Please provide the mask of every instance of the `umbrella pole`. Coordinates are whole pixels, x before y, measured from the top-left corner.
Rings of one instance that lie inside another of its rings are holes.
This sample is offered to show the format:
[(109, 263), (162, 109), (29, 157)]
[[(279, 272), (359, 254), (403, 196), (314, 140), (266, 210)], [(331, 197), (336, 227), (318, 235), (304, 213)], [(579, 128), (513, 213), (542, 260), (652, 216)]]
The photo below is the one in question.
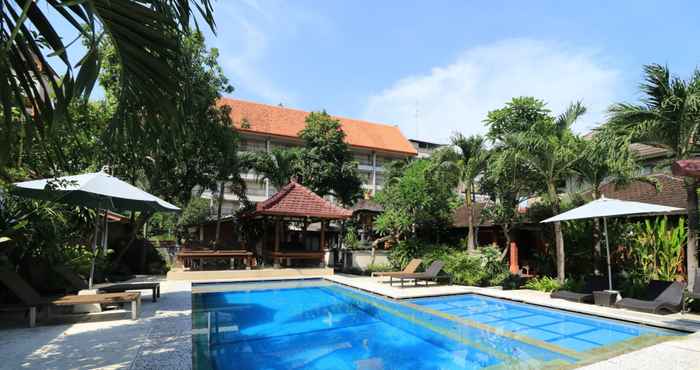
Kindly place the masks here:
[(603, 217), (604, 223), (604, 228), (606, 245), (607, 259), (608, 281), (609, 279), (609, 290), (613, 289), (612, 283), (611, 266), (610, 252), (609, 243), (608, 233), (607, 222), (607, 218)]
[(93, 257), (92, 259), (90, 273), (88, 285), (88, 289), (92, 289), (93, 285), (93, 279), (95, 267), (96, 254), (97, 246), (97, 241), (99, 229), (99, 225), (101, 218), (99, 214), (100, 210), (98, 207), (95, 222), (95, 228), (94, 237), (92, 243), (92, 247)]

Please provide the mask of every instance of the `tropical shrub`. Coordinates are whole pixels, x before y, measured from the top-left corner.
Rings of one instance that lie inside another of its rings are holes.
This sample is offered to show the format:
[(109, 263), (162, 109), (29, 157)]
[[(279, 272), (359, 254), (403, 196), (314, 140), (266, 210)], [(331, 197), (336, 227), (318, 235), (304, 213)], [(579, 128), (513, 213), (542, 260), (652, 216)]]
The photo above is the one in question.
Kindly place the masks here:
[(354, 227), (349, 227), (346, 231), (345, 235), (343, 239), (343, 244), (346, 248), (351, 249), (356, 249), (358, 248), (360, 243), (358, 238), (357, 233)]
[(452, 276), (453, 282), (473, 286), (479, 286), (484, 279), (486, 275), (483, 269), (483, 259), (479, 256), (470, 254), (466, 251), (461, 251), (451, 255), (445, 262), (445, 271)]
[(423, 250), (424, 246), (418, 240), (410, 239), (399, 242), (393, 246), (389, 254), (388, 258), (391, 264), (394, 268), (401, 269), (409, 263), (411, 259), (419, 257), (423, 255)]
[(643, 276), (649, 279), (654, 279), (671, 281), (675, 280), (682, 270), (684, 259), (683, 252), (687, 239), (687, 231), (684, 220), (680, 218), (678, 224), (674, 227), (668, 223), (668, 218), (656, 218), (653, 222), (649, 220), (636, 224), (633, 230), (633, 242), (631, 246), (630, 254), (635, 266)]
[(394, 271), (395, 269), (391, 264), (377, 263), (373, 263), (375, 264), (370, 264), (365, 268), (364, 273), (368, 275), (371, 275), (371, 273), (375, 272)]
[(546, 292), (552, 292), (560, 289), (563, 285), (557, 279), (547, 276), (539, 276), (531, 279), (525, 283), (523, 287), (529, 289)]

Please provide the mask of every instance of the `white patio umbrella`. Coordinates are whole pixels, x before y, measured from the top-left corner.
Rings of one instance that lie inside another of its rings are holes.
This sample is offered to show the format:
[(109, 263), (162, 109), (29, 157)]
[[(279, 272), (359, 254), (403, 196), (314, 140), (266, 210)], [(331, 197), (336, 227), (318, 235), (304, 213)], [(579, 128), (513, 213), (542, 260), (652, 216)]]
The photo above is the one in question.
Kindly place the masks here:
[(607, 226), (607, 218), (610, 217), (636, 215), (634, 216), (661, 214), (666, 214), (672, 212), (684, 211), (684, 209), (647, 203), (620, 200), (602, 197), (586, 204), (542, 221), (544, 223), (582, 219), (597, 218), (603, 218), (607, 257), (607, 264), (609, 285), (609, 289), (612, 290), (612, 284), (610, 254)]
[[(17, 195), (61, 203), (94, 208), (99, 212), (108, 210), (117, 211), (124, 210), (162, 212), (178, 212), (180, 208), (104, 172), (98, 172), (57, 178), (28, 181), (13, 184), (12, 193)], [(92, 244), (93, 256), (96, 256), (98, 231), (100, 217), (97, 217), (95, 223), (95, 236)], [(93, 258), (89, 280), (89, 287), (92, 288), (95, 263), (95, 258)], [(104, 237), (102, 243), (105, 248), (106, 239)]]

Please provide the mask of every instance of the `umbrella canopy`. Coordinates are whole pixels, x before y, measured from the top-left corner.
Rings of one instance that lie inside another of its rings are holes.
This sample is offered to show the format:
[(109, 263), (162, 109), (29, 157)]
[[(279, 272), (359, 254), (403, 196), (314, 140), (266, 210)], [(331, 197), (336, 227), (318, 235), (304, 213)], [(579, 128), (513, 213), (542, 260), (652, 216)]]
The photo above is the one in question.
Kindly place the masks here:
[[(99, 210), (122, 210), (164, 212), (176, 212), (181, 210), (177, 207), (167, 202), (104, 172), (100, 172), (49, 179), (36, 180), (17, 183), (13, 184), (12, 193), (20, 196), (92, 208)], [(95, 265), (95, 260), (97, 253), (97, 242), (100, 217), (95, 219), (95, 232), (92, 245), (93, 257), (89, 280), (89, 287), (92, 288)], [(101, 244), (106, 250), (106, 225), (107, 219), (106, 214), (103, 219), (105, 225)]]
[(612, 290), (612, 281), (610, 255), (609, 243), (607, 227), (607, 217), (634, 215), (667, 214), (672, 212), (685, 211), (681, 208), (671, 207), (647, 203), (620, 200), (602, 197), (586, 204), (542, 221), (542, 223), (547, 223), (572, 220), (595, 218), (603, 218), (607, 257), (607, 265), (609, 285), (609, 289)]
[(646, 203), (620, 200), (603, 197), (586, 204), (542, 221), (542, 223), (592, 218), (600, 218), (630, 215), (659, 214), (683, 211), (685, 209)]
[(12, 192), (21, 196), (99, 209), (144, 211), (163, 212), (176, 212), (180, 210), (178, 207), (148, 193), (104, 172), (99, 172), (49, 179), (37, 180), (15, 183)]

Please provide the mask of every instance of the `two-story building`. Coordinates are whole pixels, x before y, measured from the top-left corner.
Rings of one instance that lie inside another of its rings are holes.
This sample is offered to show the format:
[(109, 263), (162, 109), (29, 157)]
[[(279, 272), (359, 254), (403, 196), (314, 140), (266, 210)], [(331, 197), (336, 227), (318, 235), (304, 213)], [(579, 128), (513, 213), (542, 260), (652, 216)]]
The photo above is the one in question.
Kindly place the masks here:
[[(231, 119), (235, 128), (240, 134), (240, 152), (259, 152), (270, 151), (274, 148), (285, 148), (302, 146), (303, 142), (298, 136), (299, 132), (305, 128), (305, 119), (310, 112), (284, 107), (222, 97), (218, 104), (231, 106)], [(391, 161), (414, 157), (419, 153), (396, 126), (348, 118), (333, 116), (339, 120), (346, 137), (346, 141), (354, 158), (359, 164), (359, 171), (363, 182), (362, 187), (368, 194), (373, 194), (382, 188), (384, 181), (384, 164)], [(241, 174), (247, 185), (247, 196), (250, 201), (259, 202), (266, 199), (277, 191), (269, 182), (260, 180), (254, 172)], [(239, 207), (238, 198), (233, 194), (224, 194), (223, 214), (230, 214)], [(213, 194), (206, 192), (201, 196), (211, 199)]]

